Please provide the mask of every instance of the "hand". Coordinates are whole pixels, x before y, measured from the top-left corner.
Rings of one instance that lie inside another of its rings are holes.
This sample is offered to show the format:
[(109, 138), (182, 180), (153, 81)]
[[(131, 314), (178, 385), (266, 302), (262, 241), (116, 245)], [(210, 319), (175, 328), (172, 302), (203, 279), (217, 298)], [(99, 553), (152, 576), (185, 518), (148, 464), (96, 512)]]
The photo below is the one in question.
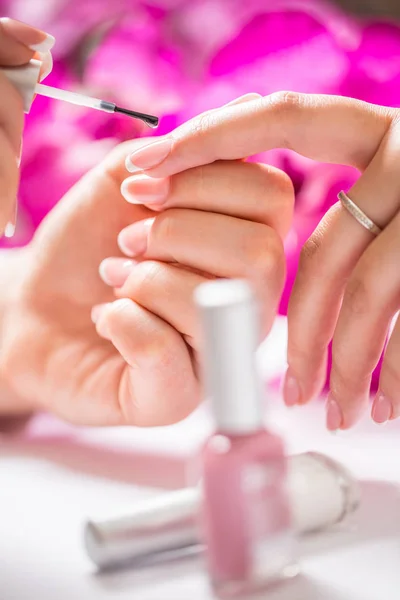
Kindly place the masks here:
[[(23, 128), (23, 109), (22, 100), (18, 92), (4, 75), (0, 72), (0, 153), (1, 159), (0, 182), (1, 195), (0, 202), (0, 236), (9, 222), (10, 226), (6, 233), (12, 235), (14, 227), (15, 211), (15, 205), (18, 187), (22, 132)], [(30, 26), (8, 18), (0, 18), (0, 67), (21, 66), (33, 58), (43, 61), (41, 73), (41, 80), (51, 72), (52, 64), (50, 51), (55, 39), (43, 32)]]
[[(124, 160), (127, 153), (143, 145), (143, 139), (119, 147), (100, 165), (75, 186), (52, 212), (38, 230), (25, 260), (24, 276), (5, 317), (1, 371), (16, 395), (23, 400), (26, 410), (47, 409), (74, 423), (93, 425), (156, 425), (172, 423), (188, 415), (200, 400), (196, 372), (197, 326), (193, 310), (192, 291), (199, 282), (212, 277), (248, 277), (258, 282), (257, 288), (264, 305), (264, 322), (267, 329), (273, 320), (284, 280), (284, 253), (280, 235), (284, 236), (291, 222), (293, 199), (291, 183), (283, 173), (264, 165), (222, 162), (204, 168), (189, 170), (175, 177), (156, 181), (137, 175), (123, 184), (124, 193), (154, 208), (129, 204), (120, 196), (120, 187), (126, 177)], [(114, 302), (104, 310), (95, 309), (94, 314), (102, 312), (97, 324), (98, 331), (113, 342), (100, 338), (90, 317), (92, 307), (116, 299), (112, 289), (103, 283), (98, 274), (98, 264), (108, 256), (115, 257), (102, 263), (101, 273), (110, 285), (120, 287), (117, 296), (131, 298)], [(128, 254), (140, 254), (138, 264), (124, 260), (116, 242), (120, 230), (120, 241)]]
[[(333, 362), (330, 381), (331, 391), (327, 405), (327, 425), (329, 429), (348, 428), (356, 422), (368, 402), (371, 374), (381, 355), (392, 319), (399, 309), (400, 273), (398, 262), (400, 239), (400, 216), (399, 212), (400, 182), (399, 170), (400, 146), (399, 111), (340, 97), (316, 96), (284, 92), (238, 106), (233, 106), (200, 116), (157, 143), (140, 149), (129, 158), (128, 166), (145, 169), (149, 177), (167, 177), (186, 169), (220, 160), (232, 160), (274, 148), (287, 148), (315, 160), (356, 166), (363, 174), (348, 193), (354, 202), (378, 225), (386, 230), (376, 238), (366, 230), (338, 203), (327, 214), (303, 249), (297, 278), (291, 299), (288, 318), (289, 322), (288, 369), (284, 391), (287, 404), (304, 404), (320, 392), (325, 378), (328, 344), (333, 337)], [(371, 415), (378, 423), (400, 416), (400, 325), (395, 325), (387, 346), (380, 381), (380, 389), (374, 401)]]

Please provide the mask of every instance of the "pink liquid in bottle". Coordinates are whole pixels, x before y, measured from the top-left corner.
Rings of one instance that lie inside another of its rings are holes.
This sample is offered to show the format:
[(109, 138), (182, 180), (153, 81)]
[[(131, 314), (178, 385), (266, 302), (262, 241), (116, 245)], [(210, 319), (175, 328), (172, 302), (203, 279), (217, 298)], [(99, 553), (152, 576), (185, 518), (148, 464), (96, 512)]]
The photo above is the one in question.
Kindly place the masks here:
[(294, 562), (294, 539), (286, 481), (286, 459), (281, 439), (263, 428), (261, 383), (257, 374), (255, 353), (258, 343), (258, 319), (253, 295), (246, 283), (235, 281), (219, 281), (205, 284), (198, 289), (196, 296), (202, 315), (204, 335), (203, 363), (206, 392), (211, 399), (217, 430), (207, 443), (202, 453), (203, 481), (203, 521), (210, 580), (215, 591), (222, 598), (240, 596), (244, 598), (298, 572)]

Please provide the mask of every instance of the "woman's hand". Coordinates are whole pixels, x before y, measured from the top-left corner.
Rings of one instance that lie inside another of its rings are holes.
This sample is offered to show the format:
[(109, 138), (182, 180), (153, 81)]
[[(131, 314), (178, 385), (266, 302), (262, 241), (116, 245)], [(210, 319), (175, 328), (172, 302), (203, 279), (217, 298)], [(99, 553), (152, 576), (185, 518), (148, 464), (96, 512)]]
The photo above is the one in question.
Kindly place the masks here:
[[(376, 238), (364, 228), (338, 203), (326, 215), (303, 249), (297, 278), (289, 308), (288, 372), (286, 377), (284, 393), (287, 405), (304, 404), (320, 392), (325, 378), (328, 344), (333, 337), (333, 362), (330, 381), (331, 391), (327, 405), (327, 425), (329, 429), (347, 428), (354, 424), (368, 403), (371, 375), (383, 350), (390, 325), (400, 306), (400, 168), (400, 131), (398, 110), (380, 107), (341, 97), (317, 96), (284, 92), (237, 106), (232, 106), (201, 115), (168, 136), (137, 151), (127, 159), (129, 169), (145, 169), (148, 177), (167, 177), (186, 169), (220, 160), (237, 159), (273, 148), (287, 148), (318, 161), (347, 164), (357, 167), (363, 174), (348, 193), (352, 200), (384, 231)], [(374, 401), (371, 415), (378, 423), (400, 416), (400, 323), (394, 328), (386, 349), (380, 381), (380, 389)]]
[[(14, 229), (15, 207), (18, 189), (20, 156), (23, 125), (23, 107), (22, 100), (18, 92), (0, 71), (0, 154), (1, 158), (0, 173), (0, 236), (5, 231), (6, 235), (12, 235)], [(52, 65), (50, 50), (54, 43), (53, 37), (33, 27), (8, 18), (0, 18), (0, 67), (11, 67), (23, 65), (33, 58), (37, 58), (43, 62), (41, 74), (41, 80), (51, 71)], [(5, 226), (10, 223), (9, 228)]]
[[(186, 171), (173, 177), (157, 180), (138, 175), (126, 181), (125, 156), (147, 143), (144, 139), (122, 145), (74, 187), (41, 225), (25, 258), (24, 276), (5, 315), (0, 367), (7, 383), (28, 410), (47, 409), (74, 423), (94, 425), (158, 425), (172, 423), (188, 415), (200, 400), (196, 356), (199, 339), (192, 297), (193, 289), (204, 279), (216, 277), (246, 277), (254, 281), (263, 304), (265, 330), (272, 324), (286, 274), (282, 238), (286, 234), (292, 218), (293, 190), (288, 177), (274, 168), (241, 162), (222, 162)], [(133, 258), (128, 262), (115, 243), (120, 230), (119, 245)], [(132, 202), (141, 202), (148, 207), (126, 202), (121, 196), (120, 186)], [(114, 257), (102, 263), (101, 272), (108, 285), (101, 281), (98, 272), (100, 262), (110, 256)], [(91, 320), (91, 311), (94, 304), (93, 316), (101, 338)], [(114, 287), (121, 300), (113, 302), (115, 296)]]

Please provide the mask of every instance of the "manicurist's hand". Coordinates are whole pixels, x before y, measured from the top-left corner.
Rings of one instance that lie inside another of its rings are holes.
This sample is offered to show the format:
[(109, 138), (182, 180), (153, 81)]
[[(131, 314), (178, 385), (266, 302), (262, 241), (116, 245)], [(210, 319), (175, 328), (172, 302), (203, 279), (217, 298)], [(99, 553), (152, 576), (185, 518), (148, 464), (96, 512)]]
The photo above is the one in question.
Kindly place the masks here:
[[(15, 206), (17, 196), (19, 176), (19, 165), (21, 150), (21, 142), (24, 118), (22, 99), (17, 91), (4, 75), (0, 71), (0, 236), (6, 228), (6, 234), (13, 234)], [(0, 67), (14, 67), (23, 65), (33, 58), (43, 61), (41, 80), (51, 71), (52, 65), (50, 50), (54, 43), (53, 37), (35, 28), (20, 22), (7, 18), (0, 18)], [(6, 223), (10, 223), (8, 229)]]
[[(362, 174), (347, 196), (383, 231), (377, 237), (355, 219), (339, 202), (326, 215), (303, 249), (297, 278), (289, 307), (289, 327), (288, 370), (284, 389), (286, 404), (304, 404), (320, 392), (325, 378), (328, 345), (333, 337), (333, 362), (330, 384), (331, 389), (327, 404), (327, 425), (329, 429), (347, 428), (354, 424), (367, 406), (371, 375), (383, 350), (390, 325), (400, 306), (400, 168), (400, 143), (399, 110), (371, 105), (347, 98), (289, 93), (285, 92), (201, 115), (171, 134), (133, 153), (127, 161), (131, 169), (144, 169), (148, 178), (167, 178), (202, 165), (210, 165), (217, 161), (235, 160), (273, 148), (287, 148), (317, 161), (346, 164), (356, 166)], [(372, 406), (372, 416), (378, 423), (400, 416), (400, 325), (395, 325), (387, 346), (380, 381), (380, 388)], [(241, 202), (245, 205), (247, 201), (245, 193)]]
[(139, 140), (122, 145), (75, 186), (42, 223), (30, 247), (19, 257), (21, 276), (4, 316), (0, 362), (2, 376), (15, 395), (20, 410), (49, 410), (74, 423), (92, 425), (158, 425), (172, 423), (188, 415), (200, 400), (197, 364), (199, 334), (192, 298), (195, 287), (204, 280), (216, 277), (244, 277), (253, 281), (263, 307), (264, 331), (268, 330), (274, 318), (285, 278), (285, 265), (282, 241), (292, 220), (293, 192), (288, 176), (271, 167), (239, 161), (217, 161), (210, 165), (186, 169), (170, 177), (153, 179), (140, 172), (128, 177), (124, 159), (153, 140)]

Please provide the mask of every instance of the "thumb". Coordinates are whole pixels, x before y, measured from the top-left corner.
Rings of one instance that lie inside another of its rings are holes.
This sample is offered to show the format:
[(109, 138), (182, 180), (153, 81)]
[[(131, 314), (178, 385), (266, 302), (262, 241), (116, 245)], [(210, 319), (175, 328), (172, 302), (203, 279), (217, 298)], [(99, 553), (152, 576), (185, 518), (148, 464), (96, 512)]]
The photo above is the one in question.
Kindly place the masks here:
[(53, 36), (36, 28), (16, 20), (5, 17), (0, 19), (0, 65), (5, 66), (17, 66), (25, 64), (34, 56), (35, 52), (46, 53), (53, 47), (55, 41)]

